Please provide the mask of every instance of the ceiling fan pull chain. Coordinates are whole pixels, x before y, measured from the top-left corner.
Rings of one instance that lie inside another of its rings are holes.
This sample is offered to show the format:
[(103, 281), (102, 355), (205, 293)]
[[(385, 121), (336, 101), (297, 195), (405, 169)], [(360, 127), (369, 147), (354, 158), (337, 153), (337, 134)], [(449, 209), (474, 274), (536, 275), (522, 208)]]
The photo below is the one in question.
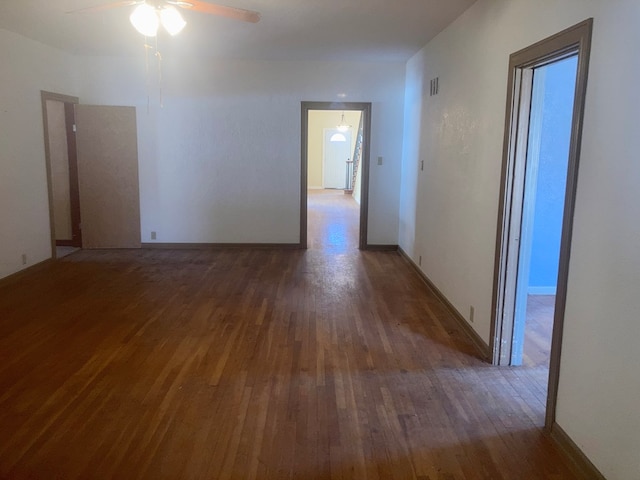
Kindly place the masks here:
[(158, 76), (159, 96), (160, 108), (163, 108), (163, 103), (162, 80), (162, 56), (158, 48), (158, 38), (156, 35), (156, 52), (155, 54), (158, 60)]
[(149, 50), (153, 47), (148, 44), (146, 35), (145, 38), (144, 44), (145, 52), (145, 65), (146, 79), (147, 101), (147, 115), (150, 111), (150, 85), (149, 62)]

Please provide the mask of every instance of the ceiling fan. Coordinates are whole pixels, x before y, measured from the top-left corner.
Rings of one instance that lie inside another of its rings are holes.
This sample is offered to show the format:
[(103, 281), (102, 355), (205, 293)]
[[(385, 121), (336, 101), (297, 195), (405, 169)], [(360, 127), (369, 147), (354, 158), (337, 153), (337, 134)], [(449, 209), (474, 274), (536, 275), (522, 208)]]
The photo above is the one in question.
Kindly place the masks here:
[(74, 10), (67, 13), (93, 13), (121, 7), (136, 6), (130, 17), (131, 22), (136, 29), (142, 34), (149, 37), (154, 37), (157, 33), (160, 24), (172, 35), (179, 33), (186, 24), (176, 7), (197, 12), (215, 15), (247, 22), (254, 23), (260, 21), (260, 14), (255, 11), (215, 4), (197, 0), (122, 0), (116, 2)]

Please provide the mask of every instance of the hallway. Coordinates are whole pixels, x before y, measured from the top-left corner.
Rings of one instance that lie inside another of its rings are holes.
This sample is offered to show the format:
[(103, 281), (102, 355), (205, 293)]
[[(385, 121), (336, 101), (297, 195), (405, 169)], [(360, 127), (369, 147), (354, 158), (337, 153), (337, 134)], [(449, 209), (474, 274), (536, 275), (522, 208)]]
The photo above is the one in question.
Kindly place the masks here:
[(359, 219), (359, 206), (351, 195), (346, 195), (343, 190), (333, 189), (310, 189), (308, 193), (308, 249), (313, 250), (323, 250), (328, 253), (346, 253), (358, 249)]
[(577, 479), (542, 430), (545, 396), (530, 385), (528, 369), (492, 367), (479, 359), (472, 345), (443, 307), (397, 252), (360, 252), (349, 221), (328, 222), (330, 206), (309, 202), (316, 240), (307, 251), (246, 249), (82, 251), (0, 286), (0, 478), (311, 479), (409, 479), (450, 480)]

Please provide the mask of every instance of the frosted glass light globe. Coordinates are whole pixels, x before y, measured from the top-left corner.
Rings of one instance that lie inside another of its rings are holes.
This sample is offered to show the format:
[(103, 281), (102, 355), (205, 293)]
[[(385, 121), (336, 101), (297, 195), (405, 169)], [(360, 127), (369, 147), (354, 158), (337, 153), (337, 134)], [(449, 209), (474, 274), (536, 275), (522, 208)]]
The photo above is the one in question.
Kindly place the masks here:
[(135, 29), (140, 33), (148, 37), (155, 37), (159, 27), (159, 20), (155, 8), (145, 3), (140, 5), (134, 9), (133, 13), (130, 16), (130, 20)]

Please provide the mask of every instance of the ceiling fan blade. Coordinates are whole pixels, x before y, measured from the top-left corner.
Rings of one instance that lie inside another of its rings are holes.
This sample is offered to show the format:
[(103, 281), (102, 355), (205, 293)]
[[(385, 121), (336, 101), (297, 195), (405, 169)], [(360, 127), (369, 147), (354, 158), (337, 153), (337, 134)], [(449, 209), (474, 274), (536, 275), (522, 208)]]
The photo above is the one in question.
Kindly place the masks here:
[(131, 6), (142, 3), (144, 2), (140, 0), (121, 0), (123, 1), (114, 2), (106, 4), (90, 7), (82, 8), (66, 12), (67, 13), (91, 13), (98, 12), (121, 7)]
[(232, 7), (224, 6), (196, 0), (178, 1), (174, 1), (168, 0), (167, 3), (198, 12), (211, 14), (239, 20), (252, 23), (257, 23), (260, 19), (260, 14), (254, 11)]

